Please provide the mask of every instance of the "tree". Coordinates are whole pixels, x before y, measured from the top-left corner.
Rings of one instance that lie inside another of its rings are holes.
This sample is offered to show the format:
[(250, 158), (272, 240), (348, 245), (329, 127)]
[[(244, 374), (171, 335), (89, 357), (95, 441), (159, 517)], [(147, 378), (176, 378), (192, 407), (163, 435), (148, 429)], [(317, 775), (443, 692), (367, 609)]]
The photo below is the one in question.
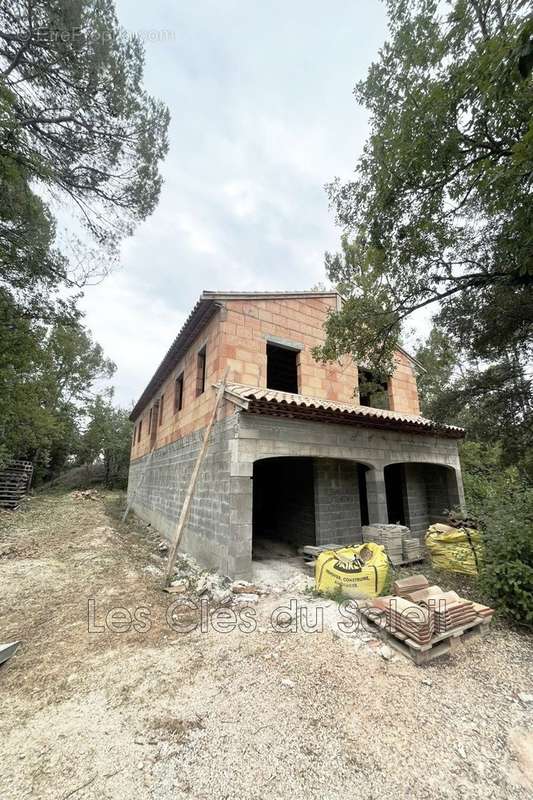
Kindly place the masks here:
[(459, 368), (459, 354), (456, 346), (451, 337), (438, 327), (434, 326), (425, 342), (419, 344), (415, 354), (416, 359), (422, 368), (417, 370), (417, 383), (422, 413), (432, 419), (438, 419), (443, 422), (450, 421), (449, 416), (456, 420), (457, 409), (454, 405), (450, 415), (450, 402), (449, 393)]
[(115, 370), (115, 365), (105, 357), (100, 346), (94, 343), (89, 333), (80, 324), (45, 326), (39, 323), (14, 318), (10, 327), (10, 351), (0, 354), (0, 457), (4, 461), (14, 456), (29, 458), (43, 467), (45, 474), (60, 470), (75, 446), (80, 419), (94, 395), (95, 386), (100, 381), (111, 377)]
[(148, 95), (142, 85), (144, 53), (141, 41), (119, 27), (112, 0), (56, 0), (50, 3), (40, 3), (35, 0), (11, 0), (0, 7), (1, 113), (0, 152), (10, 170), (17, 171), (25, 179), (50, 190), (53, 196), (68, 200), (77, 207), (81, 219), (99, 244), (114, 254), (121, 237), (132, 232), (134, 225), (148, 216), (156, 207), (162, 180), (157, 167), (167, 150), (168, 110), (163, 104)]
[(86, 410), (87, 423), (84, 431), (80, 438), (77, 450), (77, 459), (79, 464), (91, 464), (102, 458), (104, 464), (105, 484), (124, 488), (127, 484), (127, 480), (129, 464), (133, 426), (129, 419), (129, 412), (124, 409), (116, 408), (112, 402), (112, 391), (105, 395), (97, 395)]
[(356, 98), (370, 113), (371, 133), (357, 166), (355, 179), (344, 185), (338, 181), (329, 186), (329, 197), (346, 232), (341, 256), (327, 256), (326, 265), (331, 281), (337, 283), (345, 299), (344, 308), (328, 318), (326, 345), (315, 353), (326, 360), (347, 352), (376, 369), (389, 370), (402, 321), (419, 308), (436, 304), (442, 326), (468, 346), (470, 357), (487, 362), (510, 358), (523, 369), (531, 358), (533, 321), (533, 96), (530, 57), (533, 32), (530, 4), (521, 0), (455, 0), (444, 7), (436, 0), (387, 0), (391, 36), (365, 79), (356, 88)]
[(466, 428), (470, 441), (497, 446), (501, 466), (516, 465), (524, 475), (533, 480), (533, 389), (531, 381), (519, 359), (507, 352), (491, 364), (471, 360), (469, 353), (469, 343), (464, 343), (435, 325), (425, 343), (420, 344), (415, 354), (423, 369), (418, 371), (417, 380), (420, 392), (422, 411), (426, 416), (444, 422), (461, 425)]

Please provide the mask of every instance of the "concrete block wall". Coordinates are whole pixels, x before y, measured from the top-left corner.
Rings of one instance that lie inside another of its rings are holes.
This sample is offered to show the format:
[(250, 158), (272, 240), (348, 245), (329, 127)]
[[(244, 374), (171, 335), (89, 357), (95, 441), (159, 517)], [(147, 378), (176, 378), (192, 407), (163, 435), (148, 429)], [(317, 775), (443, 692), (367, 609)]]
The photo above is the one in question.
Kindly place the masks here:
[(423, 537), (427, 529), (429, 523), (427, 495), (425, 474), (430, 467), (429, 465), (423, 467), (418, 464), (406, 464), (404, 467), (404, 483), (403, 487), (404, 501), (404, 507), (406, 519), (405, 523), (410, 529), (414, 536)]
[(445, 512), (460, 504), (456, 486), (454, 481), (448, 470), (443, 470), (433, 466), (429, 466), (425, 476), (427, 495), (428, 512), (431, 522), (446, 520)]
[[(456, 440), (430, 436), (308, 421), (282, 419), (239, 412), (216, 423), (194, 497), (191, 515), (181, 549), (190, 553), (206, 566), (234, 577), (250, 578), (251, 572), (253, 518), (253, 485), (254, 463), (259, 459), (288, 456), (316, 458), (314, 478), (316, 526), (319, 541), (353, 542), (356, 530), (360, 537), (360, 515), (356, 461), (367, 465), (366, 480), (370, 523), (388, 521), (384, 475), (384, 467), (391, 462), (404, 462), (409, 477), (407, 497), (413, 519), (423, 511), (421, 489), (423, 476), (434, 463), (453, 467), (444, 473), (450, 486), (454, 485), (456, 496), (462, 499), (458, 454)], [(133, 506), (136, 513), (168, 537), (174, 530), (203, 435), (201, 429), (155, 451), (145, 480)], [(131, 463), (128, 492), (133, 493), (148, 455)]]
[(316, 541), (319, 545), (328, 543), (351, 544), (362, 541), (357, 464), (353, 462), (324, 458), (316, 458), (314, 462), (315, 516)]
[(268, 459), (255, 462), (253, 484), (254, 520), (254, 532), (259, 536), (282, 540), (297, 546), (315, 544), (315, 506), (313, 460), (308, 458), (297, 458), (293, 459)]
[[(208, 450), (200, 473), (192, 503), (189, 520), (180, 549), (189, 553), (208, 567), (227, 573), (234, 565), (238, 550), (237, 546), (230, 547), (230, 539), (238, 541), (238, 528), (242, 520), (247, 518), (247, 506), (240, 498), (239, 480), (232, 479), (230, 473), (231, 441), (235, 434), (236, 418), (230, 417), (213, 425)], [(134, 499), (133, 508), (140, 518), (150, 523), (167, 539), (173, 534), (189, 484), (192, 472), (203, 438), (203, 429), (154, 451), (141, 486)], [(132, 496), (149, 459), (148, 455), (131, 463), (128, 485), (128, 496)]]

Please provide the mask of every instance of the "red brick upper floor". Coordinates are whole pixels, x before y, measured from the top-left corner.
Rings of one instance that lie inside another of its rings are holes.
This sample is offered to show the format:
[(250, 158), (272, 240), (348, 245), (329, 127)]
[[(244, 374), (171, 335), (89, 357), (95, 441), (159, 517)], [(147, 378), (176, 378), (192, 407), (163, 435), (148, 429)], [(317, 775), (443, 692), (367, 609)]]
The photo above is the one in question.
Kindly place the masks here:
[[(361, 372), (348, 356), (337, 363), (320, 364), (313, 358), (312, 349), (325, 341), (324, 324), (329, 313), (339, 307), (340, 299), (336, 292), (264, 293), (232, 293), (204, 292), (135, 406), (131, 418), (135, 424), (132, 458), (139, 458), (154, 447), (160, 447), (205, 426), (212, 410), (215, 394), (209, 389), (228, 371), (228, 382), (291, 392), (337, 402), (373, 405), (373, 396), (359, 396), (359, 379)], [(401, 349), (395, 355), (395, 368), (380, 396), (380, 402), (393, 411), (417, 415), (419, 410), (414, 360)], [(222, 414), (234, 413), (235, 405), (224, 403)]]

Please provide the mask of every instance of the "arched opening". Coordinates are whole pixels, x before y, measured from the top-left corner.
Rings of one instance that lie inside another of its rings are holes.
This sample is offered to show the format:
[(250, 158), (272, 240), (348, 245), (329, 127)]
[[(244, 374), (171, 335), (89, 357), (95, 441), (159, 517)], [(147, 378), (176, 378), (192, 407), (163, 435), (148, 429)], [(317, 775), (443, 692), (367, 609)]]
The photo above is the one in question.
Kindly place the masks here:
[(277, 457), (259, 460), (254, 463), (253, 481), (252, 550), (254, 560), (296, 556), (300, 548), (305, 545), (350, 544), (362, 541), (361, 526), (369, 523), (369, 509), (366, 480), (367, 466), (354, 461), (339, 459), (304, 457)]
[(445, 520), (447, 511), (459, 505), (460, 499), (457, 476), (453, 468), (443, 465), (427, 463), (397, 463), (386, 466), (384, 472), (388, 522), (407, 525), (413, 534), (422, 536), (430, 524)]
[(253, 531), (252, 548), (253, 558), (258, 559), (265, 557), (295, 555), (300, 546), (316, 543), (315, 524), (315, 504), (313, 459), (308, 457), (280, 457), (256, 461), (254, 465), (253, 482)]

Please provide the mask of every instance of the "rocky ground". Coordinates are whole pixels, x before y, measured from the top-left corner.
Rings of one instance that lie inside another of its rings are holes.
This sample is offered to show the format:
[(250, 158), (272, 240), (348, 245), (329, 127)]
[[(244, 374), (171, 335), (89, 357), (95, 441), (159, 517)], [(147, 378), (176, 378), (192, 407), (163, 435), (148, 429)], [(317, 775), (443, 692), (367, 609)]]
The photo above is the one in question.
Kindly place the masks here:
[[(18, 513), (0, 512), (0, 640), (23, 642), (15, 656), (0, 668), (0, 796), (4, 799), (174, 798), (277, 798), (338, 798), (357, 795), (379, 799), (522, 798), (533, 794), (533, 648), (531, 638), (495, 624), (486, 638), (472, 641), (448, 659), (420, 668), (400, 656), (391, 656), (371, 634), (360, 631), (345, 636), (335, 602), (314, 600), (292, 581), (290, 591), (285, 587), (218, 611), (205, 598), (183, 603), (184, 593), (169, 595), (161, 591), (164, 557), (158, 550), (159, 539), (136, 519), (120, 524), (121, 495), (101, 492), (93, 499), (72, 492), (34, 497)], [(323, 608), (324, 625), (313, 624), (319, 608)], [(292, 601), (292, 613), (277, 613)]]

